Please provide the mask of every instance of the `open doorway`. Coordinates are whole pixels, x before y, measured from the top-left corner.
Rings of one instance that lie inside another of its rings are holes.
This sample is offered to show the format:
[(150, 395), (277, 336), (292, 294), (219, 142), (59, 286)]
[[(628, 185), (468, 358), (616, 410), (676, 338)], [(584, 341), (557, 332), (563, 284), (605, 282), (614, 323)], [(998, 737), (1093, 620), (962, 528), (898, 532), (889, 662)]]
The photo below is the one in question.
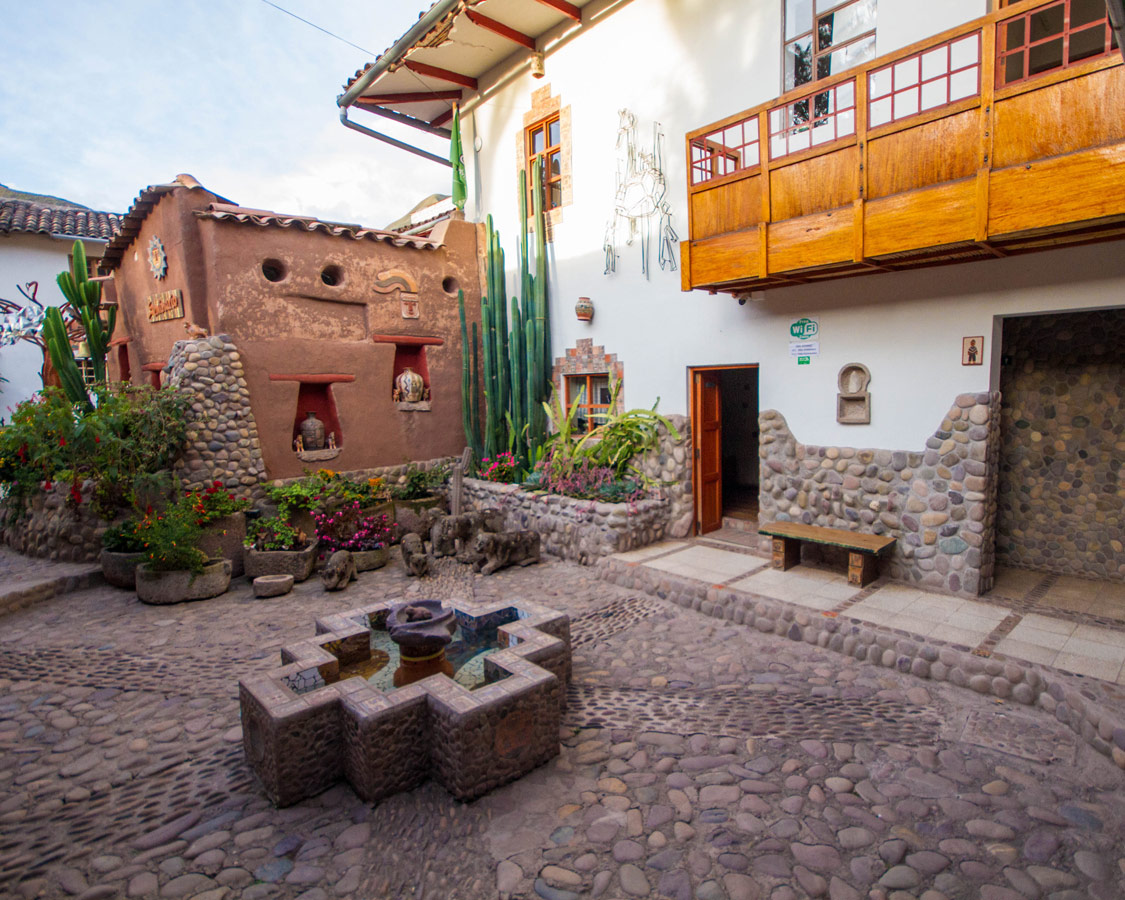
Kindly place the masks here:
[(759, 479), (758, 365), (748, 364), (732, 366), (692, 367), (689, 371), (694, 459), (693, 478), (697, 533), (704, 534), (726, 527), (757, 531)]

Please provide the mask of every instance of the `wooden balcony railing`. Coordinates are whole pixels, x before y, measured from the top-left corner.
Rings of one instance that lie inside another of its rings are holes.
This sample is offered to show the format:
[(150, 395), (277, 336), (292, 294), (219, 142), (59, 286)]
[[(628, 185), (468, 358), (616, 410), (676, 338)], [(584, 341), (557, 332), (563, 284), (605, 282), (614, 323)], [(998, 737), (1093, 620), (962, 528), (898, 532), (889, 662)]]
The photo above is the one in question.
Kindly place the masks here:
[(1079, 0), (1025, 0), (857, 68), (798, 88), (772, 101), (687, 134), (690, 240), (683, 242), (682, 289), (741, 290), (996, 256), (1125, 236), (1125, 72), (1102, 4)]

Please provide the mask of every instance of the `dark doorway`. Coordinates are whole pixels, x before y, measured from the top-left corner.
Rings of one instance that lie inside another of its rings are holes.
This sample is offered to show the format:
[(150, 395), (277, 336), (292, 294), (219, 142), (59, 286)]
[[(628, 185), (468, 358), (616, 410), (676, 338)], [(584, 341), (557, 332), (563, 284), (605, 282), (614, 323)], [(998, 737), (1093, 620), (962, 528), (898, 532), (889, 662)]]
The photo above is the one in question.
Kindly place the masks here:
[(695, 485), (696, 529), (701, 535), (725, 526), (753, 532), (757, 529), (759, 479), (758, 369), (756, 365), (694, 368), (691, 373), (693, 439), (696, 464), (693, 471)]

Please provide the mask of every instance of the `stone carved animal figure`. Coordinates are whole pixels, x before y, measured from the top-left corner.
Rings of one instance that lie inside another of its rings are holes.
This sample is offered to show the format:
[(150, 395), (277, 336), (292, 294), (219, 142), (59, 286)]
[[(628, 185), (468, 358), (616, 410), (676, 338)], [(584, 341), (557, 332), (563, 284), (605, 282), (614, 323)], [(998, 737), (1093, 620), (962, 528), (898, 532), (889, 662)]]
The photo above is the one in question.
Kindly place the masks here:
[(407, 510), (403, 513), (399, 513), (401, 520), (395, 524), (396, 538), (400, 541), (406, 534), (415, 534), (424, 540), (430, 537), (433, 524), (447, 514), (441, 509), (435, 507), (416, 512)]
[(483, 532), (479, 533), (473, 543), (472, 553), (475, 558), (473, 563), (474, 569), (484, 575), (489, 575), (501, 568), (514, 565), (525, 566), (540, 562), (540, 535), (534, 531), (503, 532), (505, 533)]
[(412, 533), (406, 533), (401, 542), (401, 549), (404, 565), (408, 576), (422, 576), (428, 573), (429, 567), (429, 557), (426, 553), (423, 541), (419, 535)]
[(206, 338), (210, 336), (209, 332), (206, 328), (201, 327), (190, 321), (185, 321), (183, 325), (185, 333), (191, 338), (196, 339)]
[(466, 549), (481, 531), (498, 532), (502, 529), (502, 514), (497, 511), (474, 512), (445, 516), (433, 524), (430, 535), (432, 553), (434, 557), (454, 556), (457, 552), (457, 541), (462, 541), (462, 549)]
[(355, 562), (351, 552), (344, 550), (338, 550), (330, 556), (321, 573), (321, 578), (326, 591), (337, 591), (345, 589), (352, 581), (357, 580), (357, 572)]

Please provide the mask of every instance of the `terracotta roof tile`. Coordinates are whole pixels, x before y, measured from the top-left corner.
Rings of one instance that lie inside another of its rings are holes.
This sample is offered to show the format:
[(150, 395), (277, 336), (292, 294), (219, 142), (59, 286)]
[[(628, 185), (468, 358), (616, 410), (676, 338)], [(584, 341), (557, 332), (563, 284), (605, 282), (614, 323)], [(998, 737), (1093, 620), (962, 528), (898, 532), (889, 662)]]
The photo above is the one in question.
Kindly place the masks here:
[(96, 211), (74, 206), (51, 206), (20, 199), (0, 199), (0, 233), (25, 233), (57, 235), (110, 240), (120, 228), (122, 216), (118, 214)]
[(407, 236), (379, 229), (367, 228), (358, 225), (327, 222), (311, 217), (279, 214), (267, 211), (246, 209), (227, 204), (213, 203), (205, 210), (198, 210), (194, 213), (197, 217), (261, 227), (295, 228), (309, 232), (320, 232), (331, 236), (346, 237), (355, 240), (366, 240), (383, 241), (397, 247), (409, 246), (415, 249), (437, 249), (442, 246), (440, 242), (428, 239)]

